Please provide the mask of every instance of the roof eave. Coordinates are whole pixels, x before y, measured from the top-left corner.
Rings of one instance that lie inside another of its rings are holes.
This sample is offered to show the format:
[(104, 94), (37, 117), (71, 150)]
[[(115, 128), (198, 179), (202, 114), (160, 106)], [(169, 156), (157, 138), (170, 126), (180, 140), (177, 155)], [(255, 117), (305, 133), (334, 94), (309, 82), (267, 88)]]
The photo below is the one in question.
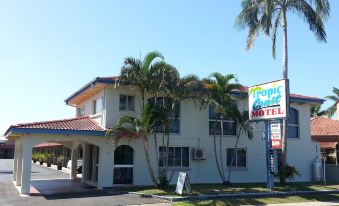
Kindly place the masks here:
[(99, 77), (97, 77), (82, 87), (77, 91), (64, 100), (67, 105), (69, 105), (69, 101), (70, 101), (77, 96), (89, 88), (94, 86), (94, 85), (99, 83), (106, 84), (114, 84), (115, 82), (115, 80), (109, 80), (103, 79)]
[(47, 129), (27, 128), (19, 128), (11, 127), (6, 131), (5, 135), (7, 139), (11, 136), (13, 136), (19, 134), (52, 134), (59, 135), (79, 135), (98, 136), (105, 136), (106, 132), (107, 131), (103, 131), (85, 130), (77, 130), (57, 129)]

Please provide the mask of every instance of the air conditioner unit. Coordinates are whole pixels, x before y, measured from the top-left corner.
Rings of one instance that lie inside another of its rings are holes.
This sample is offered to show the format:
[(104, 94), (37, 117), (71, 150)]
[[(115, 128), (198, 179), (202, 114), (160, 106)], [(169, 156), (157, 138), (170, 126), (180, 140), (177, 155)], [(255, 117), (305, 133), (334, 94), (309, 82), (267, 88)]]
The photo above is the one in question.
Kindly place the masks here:
[(192, 150), (192, 154), (193, 160), (204, 160), (205, 158), (203, 150), (200, 148), (193, 148)]

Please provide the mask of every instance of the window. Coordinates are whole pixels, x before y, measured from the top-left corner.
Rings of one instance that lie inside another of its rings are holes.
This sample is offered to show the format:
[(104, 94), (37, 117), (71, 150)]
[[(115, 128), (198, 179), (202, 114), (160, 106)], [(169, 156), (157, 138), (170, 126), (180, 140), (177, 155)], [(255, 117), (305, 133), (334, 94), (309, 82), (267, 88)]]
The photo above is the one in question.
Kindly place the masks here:
[(295, 108), (290, 108), (289, 112), (288, 125), (288, 138), (299, 138), (299, 114), (298, 110), (294, 109)]
[[(221, 119), (220, 121), (218, 115), (215, 111), (214, 107), (210, 105), (209, 108), (209, 134), (212, 135), (217, 134), (215, 135), (220, 135), (221, 133)], [(223, 126), (223, 135), (236, 135), (236, 125), (235, 121), (228, 117), (224, 117)]]
[(120, 95), (119, 104), (119, 110), (128, 111), (134, 111), (134, 96), (122, 95)]
[(85, 107), (84, 106), (76, 109), (78, 109), (78, 116), (80, 117), (85, 115)]
[(229, 167), (233, 166), (232, 167), (242, 168), (246, 168), (247, 164), (247, 157), (246, 148), (237, 148), (237, 151), (235, 155), (233, 160), (233, 164), (231, 165), (232, 158), (233, 154), (234, 148), (227, 148), (226, 154), (227, 156), (227, 166)]
[[(156, 104), (160, 105), (160, 106), (165, 108), (169, 107), (173, 107), (172, 106), (174, 102), (174, 108), (172, 113), (170, 116), (171, 122), (170, 129), (170, 133), (177, 134), (179, 134), (180, 128), (180, 104), (178, 101), (172, 102), (175, 101), (171, 98), (165, 97), (158, 97), (156, 100)], [(164, 132), (164, 128), (163, 125), (159, 125), (157, 129), (158, 134), (159, 133), (163, 133)], [(149, 103), (151, 104), (152, 99), (148, 99)]]
[[(189, 147), (168, 147), (168, 167), (189, 167)], [(166, 154), (166, 147), (159, 146), (159, 165), (160, 167), (164, 167), (165, 160)]]
[(103, 101), (102, 97), (100, 98), (99, 98), (93, 101), (93, 114), (101, 113), (103, 108)]

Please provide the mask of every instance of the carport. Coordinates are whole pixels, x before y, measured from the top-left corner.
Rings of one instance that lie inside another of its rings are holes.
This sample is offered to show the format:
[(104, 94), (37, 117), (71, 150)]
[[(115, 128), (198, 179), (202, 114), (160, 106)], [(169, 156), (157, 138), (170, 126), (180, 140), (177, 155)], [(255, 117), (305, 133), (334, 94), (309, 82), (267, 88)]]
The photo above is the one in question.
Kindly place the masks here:
[[(71, 156), (72, 164), (70, 176), (70, 181), (76, 179), (77, 169), (77, 164), (78, 148), (80, 144), (82, 146), (84, 155), (82, 171), (82, 182), (88, 184), (95, 186), (100, 189), (107, 187), (111, 187), (113, 182), (113, 164), (112, 158), (114, 157), (113, 149), (112, 145), (106, 143), (105, 137), (105, 129), (100, 126), (97, 122), (89, 117), (79, 117), (81, 118), (76, 118), (43, 122), (39, 122), (24, 124), (13, 125), (5, 133), (6, 138), (15, 142), (14, 162), (13, 175), (12, 180), (22, 195), (30, 195), (31, 174), (32, 152), (32, 148), (37, 145), (43, 143), (58, 143), (66, 146), (72, 149)], [(112, 164), (106, 164), (111, 162)]]

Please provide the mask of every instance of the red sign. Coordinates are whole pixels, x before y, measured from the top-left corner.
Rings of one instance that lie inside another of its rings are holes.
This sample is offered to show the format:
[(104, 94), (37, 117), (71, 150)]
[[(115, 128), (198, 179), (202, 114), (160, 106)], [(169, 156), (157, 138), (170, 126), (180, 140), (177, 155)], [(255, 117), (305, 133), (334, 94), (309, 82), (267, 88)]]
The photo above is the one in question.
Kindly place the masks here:
[(274, 149), (281, 149), (282, 147), (281, 132), (281, 128), (280, 123), (271, 123), (270, 126), (270, 131), (271, 137), (270, 135), (271, 143), (271, 148)]

